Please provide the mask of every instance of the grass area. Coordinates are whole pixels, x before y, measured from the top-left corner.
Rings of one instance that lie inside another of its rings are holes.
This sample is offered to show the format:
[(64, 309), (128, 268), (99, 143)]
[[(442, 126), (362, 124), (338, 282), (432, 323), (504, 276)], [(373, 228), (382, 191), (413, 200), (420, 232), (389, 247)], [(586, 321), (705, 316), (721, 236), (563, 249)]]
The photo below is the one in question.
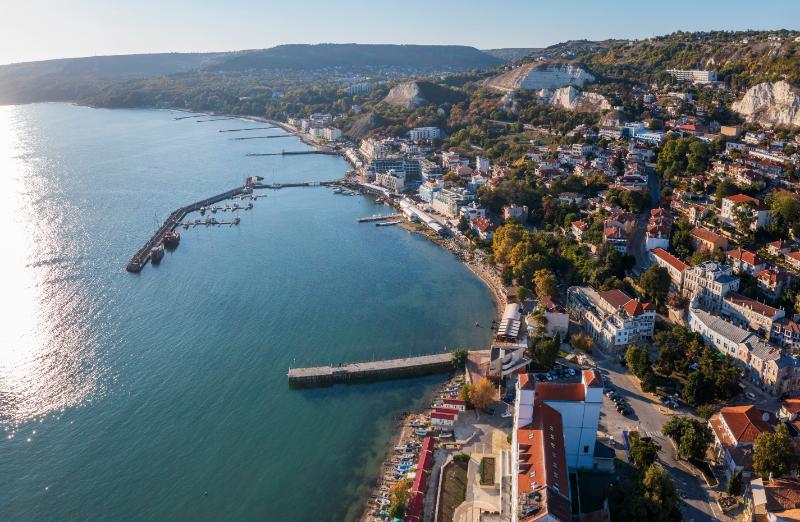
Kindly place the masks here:
[(495, 469), (495, 457), (482, 457), (480, 464), (480, 485), (494, 485)]
[(438, 507), (438, 520), (452, 520), (455, 509), (465, 500), (466, 496), (468, 460), (458, 459), (460, 460), (454, 460), (445, 466), (442, 471), (442, 484), (441, 495)]
[(630, 475), (633, 469), (631, 465), (618, 459), (615, 459), (615, 473), (599, 473), (580, 471), (577, 472), (579, 482), (580, 504), (582, 513), (587, 513), (602, 509), (605, 497), (604, 493), (607, 487), (616, 481), (616, 477), (619, 476), (621, 480)]

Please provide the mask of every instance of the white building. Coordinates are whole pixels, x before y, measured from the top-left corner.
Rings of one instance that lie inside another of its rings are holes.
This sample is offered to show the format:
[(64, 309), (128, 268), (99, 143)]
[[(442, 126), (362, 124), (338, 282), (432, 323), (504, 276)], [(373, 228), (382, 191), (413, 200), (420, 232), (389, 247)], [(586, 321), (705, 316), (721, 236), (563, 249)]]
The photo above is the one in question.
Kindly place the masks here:
[(672, 76), (677, 81), (686, 81), (694, 83), (711, 83), (717, 81), (717, 73), (713, 70), (691, 70), (669, 69), (666, 72)]
[(386, 142), (371, 138), (362, 140), (359, 150), (362, 156), (365, 160), (368, 163), (376, 159), (385, 158), (388, 154), (389, 150)]
[(483, 174), (488, 174), (490, 170), (490, 163), (489, 159), (483, 156), (477, 155), (475, 161), (475, 170)]
[(721, 206), (721, 211), (720, 216), (722, 221), (732, 225), (736, 225), (735, 214), (735, 210), (741, 205), (745, 203), (750, 203), (753, 207), (753, 222), (750, 226), (751, 230), (757, 230), (762, 228), (768, 224), (770, 220), (769, 207), (763, 204), (760, 200), (744, 194), (739, 194), (723, 198)]
[(684, 274), (688, 267), (686, 263), (677, 258), (661, 247), (656, 247), (650, 251), (650, 257), (653, 262), (666, 269), (670, 276), (672, 283), (676, 289), (681, 290), (683, 286)]
[(405, 173), (401, 171), (397, 172), (393, 170), (389, 170), (388, 172), (376, 172), (376, 184), (384, 187), (396, 193), (403, 193), (405, 186)]
[(713, 415), (708, 421), (714, 435), (714, 452), (718, 463), (722, 464), (727, 479), (731, 478), (734, 472), (741, 473), (745, 480), (751, 476), (752, 470), (752, 457), (754, 440), (761, 434), (773, 431), (772, 426), (766, 421), (772, 419), (771, 415), (760, 410), (752, 405), (725, 407)]
[(621, 346), (638, 343), (652, 337), (655, 324), (656, 308), (653, 304), (640, 302), (617, 289), (599, 292), (590, 287), (571, 287), (566, 291), (571, 313), (581, 324), (594, 340), (608, 347)]
[(408, 136), (410, 140), (417, 141), (426, 140), (440, 137), (441, 133), (440, 129), (436, 127), (419, 127), (408, 131)]
[(775, 323), (786, 316), (784, 310), (776, 308), (737, 293), (730, 293), (724, 300), (721, 312), (722, 316), (741, 326), (748, 328), (758, 333), (764, 338), (769, 339), (774, 328)]
[(517, 383), (511, 454), (503, 460), (510, 463), (511, 481), (511, 513), (504, 513), (514, 522), (528, 521), (569, 522), (572, 518), (568, 475), (571, 469), (595, 469), (594, 452), (602, 399), (603, 384), (599, 373), (593, 370), (584, 370), (580, 383), (567, 383), (535, 382), (532, 375), (526, 374), (520, 376)]
[(342, 133), (340, 129), (333, 127), (324, 127), (322, 137), (328, 141), (337, 141), (341, 139)]
[(696, 297), (701, 308), (716, 313), (721, 309), (724, 297), (730, 293), (739, 290), (740, 279), (734, 275), (731, 267), (715, 261), (707, 261), (696, 266), (687, 268), (684, 273), (683, 286), (683, 292), (689, 299)]

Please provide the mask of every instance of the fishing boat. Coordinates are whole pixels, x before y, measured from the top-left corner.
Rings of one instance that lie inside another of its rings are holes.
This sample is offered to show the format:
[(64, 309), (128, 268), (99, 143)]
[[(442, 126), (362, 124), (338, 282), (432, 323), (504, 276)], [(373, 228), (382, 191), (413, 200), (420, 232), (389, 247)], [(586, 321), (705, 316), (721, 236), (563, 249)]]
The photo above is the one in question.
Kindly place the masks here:
[(169, 249), (173, 249), (177, 247), (180, 241), (180, 234), (176, 231), (172, 231), (165, 234), (163, 241), (164, 246)]
[(240, 218), (239, 216), (235, 216), (233, 219), (232, 224), (237, 225), (240, 223)]
[(153, 264), (158, 264), (164, 256), (164, 248), (163, 244), (159, 243), (159, 244), (151, 248), (150, 253), (150, 259)]

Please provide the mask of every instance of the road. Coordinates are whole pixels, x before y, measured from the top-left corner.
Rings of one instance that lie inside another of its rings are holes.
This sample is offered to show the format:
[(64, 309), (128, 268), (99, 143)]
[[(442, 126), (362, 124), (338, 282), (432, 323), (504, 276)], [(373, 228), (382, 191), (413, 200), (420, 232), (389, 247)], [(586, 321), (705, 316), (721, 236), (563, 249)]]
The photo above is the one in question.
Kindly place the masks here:
[[(613, 356), (605, 356), (599, 349), (594, 351), (594, 360), (606, 379), (611, 381), (628, 401), (635, 413), (630, 417), (625, 417), (614, 410), (610, 399), (604, 399), (600, 422), (605, 428), (606, 432), (619, 442), (617, 449), (621, 448), (622, 430), (638, 431), (642, 434), (650, 437), (662, 447), (659, 453), (659, 461), (669, 473), (676, 486), (686, 497), (680, 505), (685, 520), (694, 522), (717, 520), (727, 521), (731, 519), (723, 514), (713, 499), (715, 492), (707, 486), (704, 480), (682, 462), (676, 459), (673, 445), (669, 439), (662, 434), (662, 427), (671, 415), (661, 404), (644, 394), (622, 366), (617, 363)], [(678, 410), (677, 414), (688, 414)]]

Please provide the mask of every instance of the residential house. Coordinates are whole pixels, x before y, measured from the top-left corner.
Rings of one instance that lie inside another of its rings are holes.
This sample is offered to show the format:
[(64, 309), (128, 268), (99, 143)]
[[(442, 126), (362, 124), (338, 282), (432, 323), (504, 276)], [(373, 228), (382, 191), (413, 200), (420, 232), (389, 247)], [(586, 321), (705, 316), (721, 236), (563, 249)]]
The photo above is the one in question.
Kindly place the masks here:
[(685, 263), (661, 247), (656, 247), (650, 251), (650, 256), (651, 260), (668, 271), (673, 285), (676, 289), (681, 290), (683, 286), (684, 274), (689, 266)]
[(725, 297), (721, 311), (722, 316), (741, 326), (749, 328), (769, 340), (770, 338), (774, 323), (785, 316), (784, 310), (775, 308), (766, 304), (733, 292)]
[(528, 213), (528, 207), (526, 206), (507, 205), (503, 207), (503, 217), (504, 221), (512, 218), (518, 221), (518, 222), (523, 223), (527, 221)]
[(578, 241), (582, 241), (585, 234), (589, 227), (589, 224), (582, 220), (578, 220), (571, 223), (571, 233)]
[(721, 210), (720, 216), (722, 221), (726, 222), (732, 225), (736, 225), (736, 209), (747, 202), (753, 206), (753, 222), (750, 227), (752, 231), (762, 228), (768, 224), (770, 220), (769, 207), (763, 204), (760, 200), (744, 194), (736, 194), (738, 195), (729, 196), (722, 199)]
[(750, 491), (750, 500), (746, 505), (745, 515), (747, 520), (776, 522), (800, 521), (800, 481), (796, 478), (775, 478), (766, 481), (760, 477), (750, 481), (749, 487)]
[(484, 241), (491, 241), (496, 227), (491, 221), (484, 217), (476, 217), (471, 220), (470, 225), (471, 229)]
[(752, 405), (725, 407), (715, 414), (708, 421), (714, 435), (714, 451), (717, 462), (723, 465), (726, 480), (730, 479), (734, 473), (741, 473), (745, 480), (749, 479), (752, 474), (753, 445), (759, 435), (773, 431), (772, 425), (765, 419), (773, 419), (770, 414), (762, 411)]
[(767, 244), (767, 250), (770, 255), (776, 256), (782, 256), (791, 251), (791, 246), (789, 243), (782, 241), (775, 241)]
[(741, 248), (737, 248), (726, 252), (728, 263), (732, 266), (734, 273), (738, 274), (743, 272), (752, 276), (754, 276), (766, 267), (766, 262), (757, 254)]
[(800, 250), (795, 252), (791, 252), (784, 254), (784, 258), (787, 264), (788, 264), (795, 269), (800, 270)]
[(756, 280), (758, 288), (764, 292), (769, 298), (774, 300), (780, 298), (783, 289), (788, 283), (790, 278), (787, 272), (776, 267), (770, 267), (762, 270), (756, 274)]
[(647, 250), (651, 251), (655, 248), (668, 249), (673, 220), (671, 213), (667, 210), (662, 208), (651, 209), (650, 216), (645, 236), (645, 245)]
[(708, 251), (713, 252), (719, 249), (725, 249), (728, 245), (728, 241), (714, 232), (703, 227), (696, 227), (691, 231), (692, 241), (695, 249), (704, 249)]

